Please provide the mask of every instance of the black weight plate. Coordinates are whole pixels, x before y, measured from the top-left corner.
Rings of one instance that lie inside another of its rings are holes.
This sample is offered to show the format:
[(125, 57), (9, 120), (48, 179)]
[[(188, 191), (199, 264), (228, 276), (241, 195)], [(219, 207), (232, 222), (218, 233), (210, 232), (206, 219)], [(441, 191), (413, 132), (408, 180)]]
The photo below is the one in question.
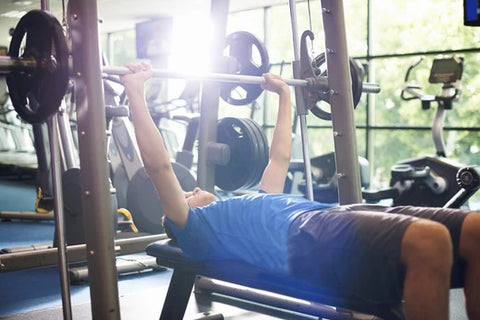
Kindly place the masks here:
[(113, 185), (116, 190), (117, 200), (119, 209), (120, 208), (127, 208), (127, 200), (128, 182), (128, 178), (124, 167), (122, 166), (118, 166), (111, 176), (112, 176), (112, 181)]
[(225, 165), (216, 165), (215, 170), (215, 184), (224, 191), (231, 191), (243, 188), (249, 181), (251, 177), (247, 174), (249, 169), (251, 160), (254, 156), (254, 149), (245, 124), (240, 119), (228, 117), (219, 120), (217, 127), (217, 142), (227, 144), (230, 148), (230, 161)]
[[(14, 70), (7, 75), (7, 83), (12, 104), (21, 118), (30, 123), (42, 123), (57, 111), (66, 92), (69, 78), (68, 57), (68, 49), (62, 26), (54, 16), (44, 11), (38, 10), (32, 10), (21, 18), (14, 31), (10, 45), (8, 55), (14, 57), (32, 58), (36, 60), (38, 66), (29, 72)], [(25, 37), (25, 47), (22, 55), (20, 50)]]
[(257, 177), (260, 173), (257, 164), (260, 160), (261, 155), (260, 150), (260, 139), (248, 119), (244, 118), (240, 119), (244, 124), (247, 130), (249, 138), (252, 142), (252, 150), (253, 156), (250, 162), (248, 173), (250, 179), (244, 187), (244, 189), (248, 189), (254, 186), (257, 179)]
[(259, 167), (261, 172), (260, 175), (260, 180), (267, 165), (268, 165), (270, 153), (269, 155), (269, 143), (265, 133), (262, 128), (259, 124), (252, 120), (254, 122), (252, 122), (257, 128), (258, 132), (260, 135), (262, 142), (263, 140), (263, 145), (261, 144), (262, 148), (261, 150), (262, 158), (259, 163)]
[[(363, 86), (363, 69), (361, 65), (357, 61), (352, 58), (349, 59), (350, 67), (350, 73), (351, 77), (352, 87), (353, 102), (354, 108), (356, 108), (361, 98)], [(317, 57), (313, 59), (312, 64), (316, 76), (328, 76), (326, 60), (325, 53), (320, 53)], [(331, 120), (331, 113), (324, 110), (317, 104), (311, 110), (313, 114), (319, 118), (326, 120)], [(320, 99), (328, 103), (329, 103), (329, 98), (328, 94), (320, 94)]]
[(352, 58), (350, 58), (350, 71), (352, 82), (352, 89), (354, 108), (356, 108), (356, 107), (360, 101), (362, 95), (363, 85), (364, 70), (361, 64), (356, 60)]
[[(140, 231), (154, 234), (158, 234), (164, 232), (162, 224), (163, 211), (160, 200), (153, 183), (143, 167), (135, 173), (128, 186), (127, 195), (127, 209), (131, 212), (135, 225)], [(190, 171), (182, 165), (177, 163), (173, 162), (172, 167), (176, 176), (179, 181), (181, 186), (184, 191), (192, 191), (196, 186), (196, 181)]]
[[(251, 33), (244, 31), (240, 31), (230, 34), (226, 39), (226, 48), (229, 48), (229, 56), (236, 60), (237, 67), (236, 74), (243, 75), (260, 76), (268, 71), (270, 67), (268, 53), (262, 42)], [(251, 103), (260, 96), (263, 91), (260, 85), (243, 83), (239, 84), (229, 83), (221, 83), (220, 95), (223, 100), (232, 105), (245, 105)], [(260, 63), (254, 62), (254, 47), (260, 58)], [(234, 97), (237, 93), (241, 97)]]
[(252, 119), (246, 118), (242, 119), (246, 125), (250, 127), (255, 143), (255, 157), (252, 161), (252, 180), (247, 188), (254, 187), (259, 183), (261, 179), (266, 166), (269, 160), (269, 152), (268, 141), (260, 125)]
[(253, 125), (256, 126), (258, 132), (260, 136), (263, 143), (261, 151), (262, 157), (260, 164), (261, 175), (263, 175), (263, 172), (268, 164), (270, 155), (269, 152), (269, 143), (266, 135), (261, 126), (256, 122), (252, 120)]
[(251, 149), (253, 155), (250, 161), (249, 168), (245, 174), (248, 174), (249, 179), (247, 183), (243, 187), (244, 189), (248, 189), (255, 186), (259, 181), (258, 177), (261, 173), (258, 163), (259, 163), (262, 156), (261, 151), (261, 142), (263, 145), (263, 142), (248, 118), (242, 118), (244, 119), (239, 119), (245, 126), (248, 136), (252, 143), (252, 151)]
[[(81, 244), (85, 243), (84, 225), (84, 221), (82, 212), (83, 208), (82, 202), (81, 183), (80, 181), (81, 177), (80, 169), (76, 168), (72, 168), (62, 173), (62, 186), (64, 206), (64, 212), (65, 242), (69, 245)], [(55, 247), (58, 245), (58, 231), (56, 227), (55, 231), (54, 240)]]

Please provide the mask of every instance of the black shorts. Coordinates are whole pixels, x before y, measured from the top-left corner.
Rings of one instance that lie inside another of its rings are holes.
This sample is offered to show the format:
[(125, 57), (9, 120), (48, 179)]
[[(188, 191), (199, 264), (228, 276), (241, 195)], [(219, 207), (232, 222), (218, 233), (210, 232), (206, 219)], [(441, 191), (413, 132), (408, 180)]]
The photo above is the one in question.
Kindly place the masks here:
[(406, 228), (419, 218), (430, 219), (444, 224), (450, 232), (454, 249), (454, 266), (452, 272), (452, 287), (463, 287), (463, 263), (458, 257), (458, 247), (461, 228), (466, 212), (453, 209), (413, 207), (390, 207), (368, 204), (356, 204), (307, 212), (297, 217), (290, 228), (288, 241), (289, 259), (289, 266), (292, 273), (305, 276), (321, 284), (347, 295), (360, 297), (364, 300), (380, 303), (396, 303), (402, 298), (405, 269), (400, 260), (401, 242)]

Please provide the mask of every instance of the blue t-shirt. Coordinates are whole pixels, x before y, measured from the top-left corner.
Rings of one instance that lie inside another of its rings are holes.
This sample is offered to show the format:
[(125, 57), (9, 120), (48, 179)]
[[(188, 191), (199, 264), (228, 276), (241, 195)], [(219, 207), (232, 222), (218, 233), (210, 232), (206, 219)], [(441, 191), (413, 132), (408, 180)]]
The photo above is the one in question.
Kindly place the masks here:
[(298, 196), (283, 194), (256, 193), (214, 202), (208, 206), (190, 209), (186, 227), (177, 229), (167, 218), (168, 223), (176, 237), (180, 247), (187, 256), (195, 260), (241, 260), (263, 268), (280, 272), (288, 272), (287, 235), (292, 221), (300, 214), (307, 211), (329, 207), (332, 205), (314, 202)]

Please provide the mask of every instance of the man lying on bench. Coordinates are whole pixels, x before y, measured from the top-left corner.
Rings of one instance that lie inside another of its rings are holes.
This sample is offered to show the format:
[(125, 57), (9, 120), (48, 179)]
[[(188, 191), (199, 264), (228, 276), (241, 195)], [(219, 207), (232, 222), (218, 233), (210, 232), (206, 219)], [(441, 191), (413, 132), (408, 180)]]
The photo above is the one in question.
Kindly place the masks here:
[(261, 180), (258, 193), (216, 201), (214, 195), (198, 188), (191, 192), (184, 192), (176, 178), (160, 134), (147, 109), (144, 96), (144, 84), (152, 75), (152, 67), (144, 62), (127, 66), (133, 73), (122, 77), (130, 104), (136, 137), (146, 170), (153, 182), (160, 198), (167, 223), (184, 254), (193, 260), (240, 260), (272, 272), (303, 275), (327, 287), (338, 288), (370, 301), (380, 302), (403, 301), (406, 319), (449, 319), (449, 287), (464, 287), (467, 313), (470, 319), (480, 319), (480, 214), (451, 209), (436, 208), (390, 207), (376, 205), (358, 204), (334, 207), (295, 196), (282, 193), (291, 155), (291, 105), (289, 88), (277, 75), (265, 74), (266, 83), (262, 87), (279, 95), (279, 107), (270, 150), (270, 158)]

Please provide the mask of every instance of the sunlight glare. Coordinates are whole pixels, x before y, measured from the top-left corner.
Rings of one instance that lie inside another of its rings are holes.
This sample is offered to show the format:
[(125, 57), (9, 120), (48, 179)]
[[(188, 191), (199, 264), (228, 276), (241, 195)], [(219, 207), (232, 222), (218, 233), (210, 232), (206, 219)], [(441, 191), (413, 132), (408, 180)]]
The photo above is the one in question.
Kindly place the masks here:
[(212, 35), (212, 24), (209, 18), (192, 14), (190, 15), (178, 16), (174, 19), (171, 56), (169, 60), (170, 68), (179, 72), (198, 73), (203, 73), (208, 71), (209, 67), (209, 51)]

